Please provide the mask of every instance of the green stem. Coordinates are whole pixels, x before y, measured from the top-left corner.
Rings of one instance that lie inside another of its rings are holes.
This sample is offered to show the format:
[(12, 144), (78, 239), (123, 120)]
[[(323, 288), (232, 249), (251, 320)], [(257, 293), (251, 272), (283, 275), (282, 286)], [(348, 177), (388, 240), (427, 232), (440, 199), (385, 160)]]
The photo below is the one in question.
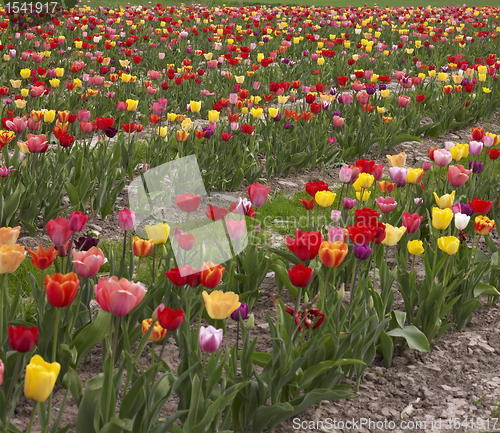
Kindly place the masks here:
[(413, 255), (412, 263), (411, 272), (411, 274), (414, 270), (415, 258), (417, 256)]
[(355, 268), (354, 267), (352, 278), (350, 290), (350, 306), (351, 308), (349, 312), (349, 320), (350, 320), (352, 312), (352, 305), (354, 300), (355, 292), (355, 286), (357, 275), (359, 270), (360, 262), (361, 262), (358, 258)]
[(55, 326), (54, 333), (53, 343), (52, 352), (52, 363), (56, 361), (57, 345), (58, 334), (58, 330), (60, 315), (60, 308), (56, 308)]
[(293, 315), (292, 317), (290, 326), (289, 331), (287, 345), (287, 351), (288, 353), (292, 342), (292, 336), (294, 329), (295, 322), (295, 318), (299, 309), (300, 305), (300, 302), (302, 294), (302, 289), (300, 286), (297, 291), (295, 306)]
[(155, 283), (155, 267), (156, 249), (156, 244), (154, 244), (153, 249), (153, 255), (152, 272), (152, 280), (153, 286)]
[(124, 230), (124, 237), (123, 244), (122, 261), (126, 260), (125, 259), (126, 250), (127, 236), (127, 232), (128, 231)]
[[(477, 234), (475, 231), (474, 235), (473, 244), (473, 252), (471, 264), (472, 271), (475, 263), (476, 254), (481, 236), (478, 237), (477, 241), (476, 243), (476, 238)], [(474, 244), (475, 242), (475, 246)]]
[(326, 296), (331, 268), (328, 268), (328, 269), (325, 280), (324, 289), (321, 294), (320, 310), (322, 310), (325, 308), (326, 302)]
[(21, 353), (22, 352), (17, 352), (17, 355), (15, 367), (13, 373), (11, 377), (11, 381), (6, 395), (5, 403), (5, 407), (3, 408), (2, 419), (2, 423), (4, 428), (7, 428), (6, 421), (7, 409), (9, 404), (12, 393), (16, 383), (20, 365), (22, 357), (23, 357)]
[(204, 353), (202, 363), (202, 368), (199, 385), (195, 403), (194, 416), (194, 425), (196, 425), (198, 407), (199, 403), (199, 398), (202, 391), (202, 386), (204, 378), (206, 363), (206, 356)]
[(29, 426), (27, 432), (27, 433), (31, 433), (31, 432), (33, 425), (35, 417), (37, 405), (37, 403), (39, 402), (35, 401), (34, 402), (30, 419)]

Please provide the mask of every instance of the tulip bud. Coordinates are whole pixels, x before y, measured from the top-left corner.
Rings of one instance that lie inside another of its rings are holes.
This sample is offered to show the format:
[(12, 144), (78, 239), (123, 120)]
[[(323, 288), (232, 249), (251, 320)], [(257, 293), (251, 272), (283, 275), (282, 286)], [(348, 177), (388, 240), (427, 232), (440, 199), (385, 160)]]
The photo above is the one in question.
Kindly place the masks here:
[(337, 303), (342, 302), (345, 296), (345, 286), (343, 283), (340, 289), (337, 293)]
[(252, 312), (249, 316), (245, 326), (247, 330), (251, 330), (254, 326), (255, 322), (254, 314)]

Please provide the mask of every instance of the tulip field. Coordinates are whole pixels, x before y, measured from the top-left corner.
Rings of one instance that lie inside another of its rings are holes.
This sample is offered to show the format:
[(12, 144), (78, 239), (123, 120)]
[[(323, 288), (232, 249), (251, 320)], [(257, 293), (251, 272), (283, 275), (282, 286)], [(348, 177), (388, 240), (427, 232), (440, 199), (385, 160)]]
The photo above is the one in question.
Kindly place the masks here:
[[(366, 6), (206, 5), (164, 4), (115, 7), (54, 2), (8, 3), (0, 7), (0, 432), (161, 433), (332, 431), (495, 431), (500, 413), (500, 340), (498, 333), (500, 286), (500, 117), (500, 6)], [(367, 416), (374, 422), (353, 429), (344, 422)], [(318, 423), (326, 417), (342, 424)]]

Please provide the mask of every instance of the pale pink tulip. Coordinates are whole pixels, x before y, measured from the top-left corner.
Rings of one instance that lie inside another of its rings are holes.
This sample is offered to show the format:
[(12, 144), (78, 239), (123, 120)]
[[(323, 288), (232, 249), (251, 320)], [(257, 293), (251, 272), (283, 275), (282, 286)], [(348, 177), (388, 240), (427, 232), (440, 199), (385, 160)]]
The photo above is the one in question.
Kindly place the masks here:
[(79, 276), (83, 278), (90, 278), (95, 276), (99, 271), (102, 265), (106, 263), (107, 261), (101, 249), (95, 247), (91, 247), (88, 251), (77, 251), (73, 250), (73, 263)]
[(103, 310), (111, 313), (116, 316), (121, 317), (126, 315), (132, 311), (142, 300), (146, 293), (146, 287), (141, 283), (137, 283), (131, 282), (124, 278), (120, 280), (115, 276), (110, 277), (101, 278), (94, 289), (97, 301)]
[(243, 235), (245, 230), (245, 225), (246, 221), (244, 219), (242, 220), (234, 220), (230, 218), (226, 221), (228, 235), (231, 240), (236, 240), (240, 239)]

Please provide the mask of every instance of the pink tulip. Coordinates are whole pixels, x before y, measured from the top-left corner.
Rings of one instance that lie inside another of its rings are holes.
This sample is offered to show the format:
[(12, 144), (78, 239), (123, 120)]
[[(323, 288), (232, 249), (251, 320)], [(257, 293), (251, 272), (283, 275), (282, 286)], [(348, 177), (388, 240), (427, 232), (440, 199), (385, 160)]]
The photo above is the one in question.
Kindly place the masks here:
[(409, 170), (404, 168), (398, 167), (390, 167), (389, 172), (390, 177), (393, 182), (397, 182), (399, 188), (406, 184), (406, 178), (408, 174)]
[(472, 141), (469, 142), (469, 153), (474, 156), (477, 156), (481, 154), (483, 147), (483, 143), (472, 140)]
[(18, 134), (22, 133), (26, 128), (27, 127), (27, 123), (26, 119), (20, 117), (16, 117), (12, 120), (7, 120), (5, 123), (6, 127), (10, 130)]
[(260, 86), (261, 83), (257, 81), (254, 81), (253, 84), (253, 89), (255, 90), (259, 90)]
[(0, 169), (0, 178), (4, 178), (8, 176), (11, 173), (9, 172), (17, 171), (17, 169), (13, 169), (13, 166), (11, 166), (7, 168), (5, 164), (4, 163)]
[(461, 165), (455, 164), (457, 165), (449, 166), (448, 171), (448, 179), (451, 185), (455, 187), (459, 187), (465, 184), (469, 178), (473, 170), (467, 170)]
[(226, 223), (228, 235), (231, 240), (236, 240), (240, 239), (243, 235), (244, 234), (246, 221), (244, 219), (242, 220), (234, 220), (230, 218), (229, 217)]
[(206, 352), (211, 353), (216, 352), (219, 348), (221, 344), (223, 336), (223, 329), (216, 329), (212, 326), (205, 327), (201, 326), (200, 330), (199, 339), (199, 343), (200, 349)]
[(1, 359), (0, 361), (0, 386), (1, 386), (3, 382), (4, 370), (4, 365)]
[(229, 98), (229, 102), (234, 105), (235, 104), (238, 102), (238, 94), (234, 93), (230, 93)]
[(346, 119), (337, 115), (336, 114), (333, 118), (333, 125), (336, 127), (340, 127), (344, 124), (345, 120)]
[(331, 227), (328, 233), (328, 241), (331, 242), (337, 242), (335, 241), (345, 242), (346, 234), (346, 232), (344, 228), (340, 227)]
[(402, 216), (402, 225), (407, 228), (407, 233), (412, 234), (416, 232), (418, 230), (423, 219), (423, 216), (418, 215), (418, 213), (414, 213), (412, 214), (408, 212), (404, 212)]
[(151, 70), (147, 72), (149, 76), (152, 80), (157, 80), (161, 77), (161, 73), (157, 71)]
[(395, 209), (398, 203), (391, 197), (390, 198), (389, 196), (385, 198), (381, 197), (377, 197), (375, 200), (378, 206), (383, 213), (388, 213)]
[(30, 117), (27, 122), (27, 128), (28, 126), (29, 130), (34, 131), (38, 130), (40, 126), (40, 122), (34, 122)]
[(82, 121), (80, 124), (80, 128), (82, 132), (87, 133), (89, 133), (93, 131), (94, 124), (93, 126), (92, 122), (86, 121)]
[(83, 231), (88, 219), (88, 217), (85, 213), (81, 212), (74, 211), (69, 218), (68, 225), (69, 230), (70, 230), (74, 232), (79, 232)]
[(60, 218), (52, 219), (47, 223), (46, 228), (52, 243), (59, 247), (65, 244), (71, 237), (73, 233), (69, 228), (68, 225), (69, 224), (68, 220), (62, 217), (58, 217)]
[(408, 104), (410, 101), (410, 97), (409, 97), (405, 95), (400, 95), (398, 99), (398, 103), (401, 108), (405, 108)]
[(451, 162), (452, 158), (452, 156), (450, 152), (444, 149), (439, 149), (434, 152), (434, 161), (438, 166), (443, 167), (447, 165)]
[(353, 95), (351, 94), (342, 94), (341, 99), (342, 97), (342, 104), (346, 105), (350, 105), (352, 103), (353, 99)]
[(110, 277), (101, 278), (98, 283), (94, 288), (96, 299), (99, 304), (104, 311), (109, 312), (118, 317), (123, 317), (132, 311), (142, 300), (146, 293), (146, 288), (141, 282), (136, 283), (131, 282), (124, 278), (120, 280), (115, 276)]
[(357, 94), (357, 98), (361, 105), (366, 105), (368, 102), (370, 97), (367, 92), (364, 91)]
[(108, 262), (100, 248), (92, 247), (87, 251), (80, 251), (80, 252), (73, 250), (73, 263), (79, 276), (83, 278), (91, 278), (95, 276), (99, 271), (102, 265)]
[(31, 89), (31, 97), (40, 97), (43, 93), (44, 95), (45, 89), (42, 87), (32, 86)]
[(135, 222), (135, 212), (131, 210), (127, 209), (123, 209), (119, 211), (119, 227), (123, 230), (127, 231), (133, 229)]
[(495, 138), (491, 136), (485, 134), (482, 139), (482, 141), (485, 147), (489, 147), (493, 146), (494, 142), (495, 142)]
[(88, 122), (90, 119), (91, 114), (90, 111), (84, 109), (80, 109), (82, 110), (79, 110), (77, 115), (78, 117), (79, 122)]
[(268, 194), (270, 190), (270, 186), (265, 186), (258, 183), (254, 183), (248, 187), (248, 192), (250, 200), (255, 207), (261, 207), (266, 201), (268, 197)]
[(42, 134), (38, 135), (28, 134), (27, 137), (27, 146), (31, 154), (32, 153), (44, 153), (48, 148), (48, 142), (46, 136)]

